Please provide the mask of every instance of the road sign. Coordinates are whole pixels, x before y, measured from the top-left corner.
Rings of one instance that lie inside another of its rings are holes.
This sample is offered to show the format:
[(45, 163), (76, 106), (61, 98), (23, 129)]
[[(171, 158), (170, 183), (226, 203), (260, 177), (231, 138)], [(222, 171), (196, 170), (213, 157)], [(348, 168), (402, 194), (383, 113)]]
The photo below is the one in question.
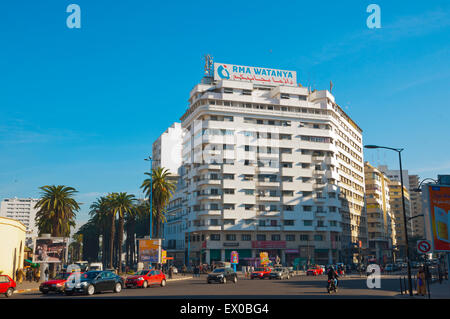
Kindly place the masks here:
[(427, 240), (421, 240), (417, 242), (417, 251), (422, 254), (426, 254), (430, 252), (431, 250), (431, 243)]

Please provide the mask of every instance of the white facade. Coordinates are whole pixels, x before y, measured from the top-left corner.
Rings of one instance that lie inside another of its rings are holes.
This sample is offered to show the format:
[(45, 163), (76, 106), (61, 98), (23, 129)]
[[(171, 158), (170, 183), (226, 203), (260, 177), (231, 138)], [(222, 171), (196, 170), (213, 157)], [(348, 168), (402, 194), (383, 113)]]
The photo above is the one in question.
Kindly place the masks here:
[(13, 219), (19, 221), (26, 226), (26, 241), (28, 246), (32, 244), (31, 237), (37, 237), (38, 233), (38, 229), (35, 223), (35, 217), (38, 210), (34, 208), (39, 199), (27, 198), (8, 198), (2, 200), (0, 208), (0, 217), (4, 217)]
[(181, 165), (182, 136), (182, 132), (181, 123), (175, 122), (153, 143), (152, 150), (153, 161), (152, 164), (153, 168), (158, 167), (163, 167), (167, 169), (174, 175), (178, 175), (178, 171)]
[[(292, 264), (296, 258), (324, 264), (344, 260), (344, 249), (361, 240), (367, 243), (367, 232), (364, 214), (364, 182), (362, 146), (362, 131), (342, 110), (335, 102), (334, 96), (329, 91), (310, 91), (303, 87), (259, 85), (253, 83), (227, 80), (214, 81), (206, 77), (202, 83), (195, 86), (190, 95), (188, 111), (181, 117), (183, 131), (182, 152), (182, 167), (175, 200), (177, 204), (172, 203), (173, 222), (169, 220), (165, 230), (165, 243), (172, 243), (169, 249), (178, 250), (189, 250), (190, 262), (210, 262), (214, 260), (229, 260), (231, 249), (239, 252), (241, 262), (254, 263), (261, 251), (268, 251), (271, 258), (280, 257), (283, 263)], [(190, 240), (182, 242), (185, 236)]]

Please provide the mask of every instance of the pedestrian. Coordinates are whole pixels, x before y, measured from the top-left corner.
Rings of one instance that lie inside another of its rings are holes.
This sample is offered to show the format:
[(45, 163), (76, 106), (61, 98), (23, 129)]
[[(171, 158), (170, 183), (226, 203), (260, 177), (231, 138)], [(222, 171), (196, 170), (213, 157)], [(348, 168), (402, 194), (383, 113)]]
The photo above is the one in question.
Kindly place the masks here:
[(169, 271), (169, 279), (172, 279), (173, 275), (173, 268), (174, 267), (170, 266)]
[(423, 296), (425, 296), (426, 292), (426, 281), (425, 272), (423, 267), (420, 267), (418, 272), (417, 275), (417, 294)]
[(46, 281), (50, 280), (49, 279), (49, 274), (48, 267), (46, 267), (44, 273), (45, 282)]
[(31, 275), (31, 271), (30, 267), (27, 267), (26, 270), (26, 280), (30, 282), (32, 281)]
[(40, 272), (39, 268), (36, 268), (35, 276), (33, 277), (35, 277), (35, 281), (38, 282), (39, 282), (40, 278)]
[(18, 284), (22, 283), (23, 277), (24, 274), (22, 269), (21, 268), (17, 270), (17, 276), (16, 274), (17, 279), (17, 283), (20, 283)]
[(184, 277), (187, 271), (187, 268), (185, 264), (182, 266), (182, 274)]

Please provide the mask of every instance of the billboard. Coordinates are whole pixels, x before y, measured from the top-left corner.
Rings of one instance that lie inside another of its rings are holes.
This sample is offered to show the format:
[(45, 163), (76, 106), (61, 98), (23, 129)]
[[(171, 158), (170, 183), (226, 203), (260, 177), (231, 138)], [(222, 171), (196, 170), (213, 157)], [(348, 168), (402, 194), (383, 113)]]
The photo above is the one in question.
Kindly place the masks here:
[(270, 262), (269, 257), (267, 252), (261, 252), (260, 255), (260, 264), (263, 265), (268, 265)]
[(425, 203), (424, 207), (427, 212), (428, 218), (426, 218), (427, 230), (428, 237), (432, 242), (432, 249), (436, 252), (450, 252), (450, 239), (449, 235), (450, 227), (450, 186), (432, 185), (427, 185), (423, 194), (425, 197)]
[(289, 86), (297, 86), (297, 75), (296, 71), (292, 71), (275, 69), (256, 67), (228, 64), (218, 63), (214, 63), (214, 80), (236, 80), (250, 82), (257, 84), (262, 84), (280, 86), (280, 85)]
[(161, 239), (138, 239), (139, 241), (139, 261), (144, 262), (156, 263), (160, 263), (161, 251)]
[(33, 262), (36, 263), (64, 263), (66, 259), (67, 254), (68, 244), (69, 238), (55, 237), (40, 237), (34, 239)]
[(167, 263), (167, 251), (165, 250), (161, 250), (161, 263), (163, 264)]
[(239, 264), (239, 255), (237, 251), (232, 251), (231, 254), (231, 264)]

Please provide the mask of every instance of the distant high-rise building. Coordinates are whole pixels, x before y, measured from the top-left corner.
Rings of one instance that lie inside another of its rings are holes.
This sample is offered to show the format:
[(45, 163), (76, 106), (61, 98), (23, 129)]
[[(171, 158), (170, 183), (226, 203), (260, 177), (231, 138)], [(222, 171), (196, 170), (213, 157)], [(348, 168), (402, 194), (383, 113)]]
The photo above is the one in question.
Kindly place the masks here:
[[(406, 246), (405, 229), (402, 199), (401, 184), (399, 181), (392, 181), (389, 185), (390, 202), (391, 210), (395, 217), (395, 225), (397, 245), (399, 252), (398, 257), (405, 258), (406, 256)], [(403, 188), (405, 204), (405, 209), (407, 221), (407, 226), (408, 238), (411, 238), (412, 232), (411, 222), (408, 222), (408, 220), (411, 216), (410, 203), (410, 196), (408, 191), (405, 186)]]
[(27, 227), (26, 234), (26, 244), (31, 247), (32, 243), (32, 237), (37, 237), (38, 233), (38, 229), (35, 223), (35, 217), (38, 210), (34, 208), (39, 199), (27, 198), (7, 198), (2, 200), (0, 208), (0, 216), (13, 219), (21, 222)]
[(366, 200), (366, 209), (368, 228), (369, 255), (374, 256), (379, 264), (383, 264), (394, 261), (393, 260), (396, 243), (395, 217), (393, 212), (391, 211), (389, 185), (391, 182), (388, 177), (379, 170), (365, 161), (365, 178)]
[(412, 232), (412, 236), (417, 237), (421, 239), (425, 239), (425, 224), (424, 217), (419, 215), (423, 215), (422, 208), (422, 197), (420, 192), (416, 191), (419, 186), (419, 175), (409, 175), (410, 194), (411, 208), (411, 217), (415, 217), (411, 220)]

